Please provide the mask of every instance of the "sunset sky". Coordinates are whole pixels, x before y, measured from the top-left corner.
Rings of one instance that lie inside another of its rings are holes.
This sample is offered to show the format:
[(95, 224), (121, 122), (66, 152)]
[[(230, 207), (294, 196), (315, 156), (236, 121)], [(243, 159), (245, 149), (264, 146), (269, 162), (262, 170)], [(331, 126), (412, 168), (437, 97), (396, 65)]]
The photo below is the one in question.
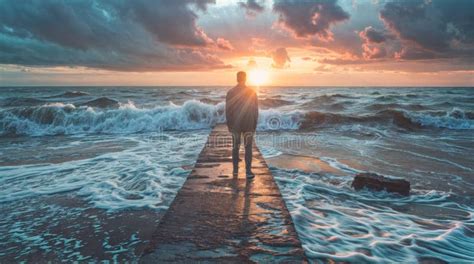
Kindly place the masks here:
[(399, 1), (377, 0), (276, 0), (218, 1), (200, 0), (102, 0), (65, 1), (55, 0), (0, 0), (0, 85), (233, 85), (237, 70), (245, 70), (253, 73), (252, 80), (263, 85), (326, 86), (474, 86), (474, 0), (415, 0)]

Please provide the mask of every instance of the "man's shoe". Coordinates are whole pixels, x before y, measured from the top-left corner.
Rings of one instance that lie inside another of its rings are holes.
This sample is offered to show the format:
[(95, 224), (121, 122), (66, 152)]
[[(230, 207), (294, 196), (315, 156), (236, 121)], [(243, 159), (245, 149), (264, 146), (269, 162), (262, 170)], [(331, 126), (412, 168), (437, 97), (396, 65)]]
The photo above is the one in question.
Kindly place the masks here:
[(253, 179), (255, 176), (256, 175), (252, 172), (250, 171), (246, 173), (246, 178), (249, 179)]

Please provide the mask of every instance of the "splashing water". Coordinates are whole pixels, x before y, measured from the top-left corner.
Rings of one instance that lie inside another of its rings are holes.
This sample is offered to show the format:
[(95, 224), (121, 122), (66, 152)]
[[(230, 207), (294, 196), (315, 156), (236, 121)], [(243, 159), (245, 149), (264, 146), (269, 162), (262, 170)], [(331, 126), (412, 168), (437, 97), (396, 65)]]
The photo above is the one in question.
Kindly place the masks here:
[[(470, 247), (474, 242), (473, 200), (474, 188), (472, 151), (474, 147), (474, 89), (394, 88), (263, 88), (259, 90), (260, 106), (257, 143), (270, 164), (293, 218), (308, 257), (314, 261), (385, 262), (416, 262), (423, 261), (474, 262)], [(136, 259), (150, 238), (153, 229), (187, 176), (213, 125), (225, 122), (225, 88), (191, 87), (187, 88), (97, 87), (46, 87), (14, 88), (2, 87), (0, 92), (0, 202), (3, 212), (0, 228), (0, 259), (10, 262), (40, 259), (79, 261), (97, 261), (108, 259), (127, 261)], [(361, 170), (407, 178), (412, 183), (412, 196), (405, 198), (384, 193), (356, 192), (349, 187), (352, 176)], [(307, 164), (300, 170), (295, 164)], [(286, 163), (271, 161), (281, 159)]]

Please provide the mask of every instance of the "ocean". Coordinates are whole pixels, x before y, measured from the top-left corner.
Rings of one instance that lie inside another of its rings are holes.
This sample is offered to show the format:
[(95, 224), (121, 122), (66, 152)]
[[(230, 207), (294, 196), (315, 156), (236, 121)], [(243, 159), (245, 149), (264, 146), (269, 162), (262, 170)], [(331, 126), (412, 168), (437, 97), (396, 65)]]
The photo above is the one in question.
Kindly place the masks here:
[[(285, 200), (308, 258), (315, 262), (329, 260), (355, 262), (474, 262), (474, 114), (474, 88), (388, 87), (381, 88), (309, 87), (259, 87), (258, 91), (260, 111), (256, 141), (267, 161)], [(133, 260), (142, 252), (161, 217), (186, 179), (213, 125), (225, 122), (225, 93), (231, 87), (1, 87), (0, 93), (0, 262), (46, 259), (75, 261), (98, 260)], [(411, 196), (405, 197), (383, 192), (355, 191), (349, 186), (355, 174), (366, 171), (408, 179), (412, 186)]]

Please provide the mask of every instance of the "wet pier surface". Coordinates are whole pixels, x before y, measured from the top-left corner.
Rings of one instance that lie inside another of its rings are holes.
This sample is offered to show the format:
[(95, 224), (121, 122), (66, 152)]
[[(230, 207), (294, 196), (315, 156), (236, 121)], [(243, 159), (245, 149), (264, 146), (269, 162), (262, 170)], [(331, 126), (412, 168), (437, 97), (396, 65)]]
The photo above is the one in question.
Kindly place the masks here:
[(239, 262), (290, 262), (294, 263), (307, 262), (291, 218), (276, 184), (261, 153), (254, 143), (253, 152), (253, 170), (256, 176), (253, 180), (246, 180), (245, 176), (244, 161), (240, 162), (239, 176), (232, 176), (231, 135), (224, 125), (218, 125), (212, 131), (205, 146), (199, 156), (194, 168), (168, 210), (159, 223), (153, 234), (151, 241), (140, 260), (141, 263), (174, 262)]

